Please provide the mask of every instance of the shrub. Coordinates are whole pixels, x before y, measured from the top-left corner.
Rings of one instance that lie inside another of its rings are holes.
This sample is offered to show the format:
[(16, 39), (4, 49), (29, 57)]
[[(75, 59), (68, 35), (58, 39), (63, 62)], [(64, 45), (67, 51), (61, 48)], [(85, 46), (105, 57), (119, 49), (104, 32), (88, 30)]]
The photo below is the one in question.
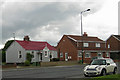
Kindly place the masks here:
[(26, 60), (24, 64), (26, 65), (24, 66), (30, 66), (30, 61)]
[(53, 58), (52, 61), (60, 61), (59, 58)]
[(79, 60), (78, 63), (82, 64), (82, 60)]
[(26, 58), (31, 64), (31, 61), (34, 56), (32, 54), (28, 53), (27, 54)]

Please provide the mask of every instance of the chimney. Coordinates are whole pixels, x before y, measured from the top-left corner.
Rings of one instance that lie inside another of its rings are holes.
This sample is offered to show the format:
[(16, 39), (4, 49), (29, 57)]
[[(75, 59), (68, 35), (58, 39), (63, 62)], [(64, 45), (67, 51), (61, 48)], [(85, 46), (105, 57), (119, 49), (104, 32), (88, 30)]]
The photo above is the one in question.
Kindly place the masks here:
[(30, 39), (28, 35), (26, 36), (24, 36), (24, 41), (31, 41), (28, 39)]
[(86, 36), (87, 38), (88, 35), (85, 31), (83, 35), (84, 36)]

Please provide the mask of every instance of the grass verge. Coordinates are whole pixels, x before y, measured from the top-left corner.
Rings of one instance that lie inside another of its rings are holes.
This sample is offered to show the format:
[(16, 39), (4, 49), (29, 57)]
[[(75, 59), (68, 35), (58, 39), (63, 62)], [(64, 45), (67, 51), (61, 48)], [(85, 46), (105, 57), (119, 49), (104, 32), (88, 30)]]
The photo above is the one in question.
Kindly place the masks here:
[(120, 74), (116, 74), (114, 75), (109, 75), (96, 77), (89, 79), (87, 80), (120, 80)]

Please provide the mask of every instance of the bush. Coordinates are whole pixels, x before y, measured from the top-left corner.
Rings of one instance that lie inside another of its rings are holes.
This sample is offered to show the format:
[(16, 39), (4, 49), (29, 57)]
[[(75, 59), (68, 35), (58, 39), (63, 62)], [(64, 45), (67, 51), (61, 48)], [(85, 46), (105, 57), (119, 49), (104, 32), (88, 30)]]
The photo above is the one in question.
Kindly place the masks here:
[(30, 63), (31, 61), (34, 56), (32, 54), (28, 53), (27, 54), (26, 58)]
[(82, 64), (82, 60), (79, 60), (78, 63)]
[(30, 66), (30, 61), (26, 60), (24, 64), (26, 65), (24, 66)]
[(60, 61), (60, 59), (58, 58), (53, 58), (52, 61)]

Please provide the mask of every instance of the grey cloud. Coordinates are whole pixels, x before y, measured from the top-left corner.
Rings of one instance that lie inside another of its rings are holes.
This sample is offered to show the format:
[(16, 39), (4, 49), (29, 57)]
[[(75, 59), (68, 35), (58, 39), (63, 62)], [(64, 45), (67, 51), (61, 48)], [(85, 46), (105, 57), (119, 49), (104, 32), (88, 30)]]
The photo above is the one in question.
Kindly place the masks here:
[[(42, 35), (41, 35), (43, 31), (40, 31), (49, 24), (51, 26), (45, 29), (48, 33), (47, 37), (49, 35), (50, 31), (53, 32), (55, 30), (59, 34), (56, 36), (62, 36), (63, 34), (76, 33), (74, 32), (79, 33), (75, 31), (75, 28), (73, 28), (74, 25), (79, 26), (76, 24), (79, 24), (79, 21), (76, 21), (76, 23), (72, 23), (72, 21), (65, 21), (72, 18), (69, 17), (74, 17), (79, 14), (81, 10), (84, 10), (89, 7), (90, 9), (90, 7), (94, 10), (89, 13), (90, 14), (94, 13), (101, 8), (101, 4), (97, 3), (97, 4), (99, 5), (93, 5), (96, 4), (95, 2), (91, 2), (90, 4), (86, 2), (82, 3), (72, 2), (73, 3), (64, 2), (58, 3), (60, 2), (51, 2), (47, 3), (39, 2), (41, 3), (34, 2), (30, 3), (31, 2), (27, 3), (13, 3), (10, 5), (6, 6), (2, 13), (3, 13), (3, 30), (2, 28), (3, 34), (2, 33), (3, 44), (5, 40), (10, 38), (11, 36), (12, 38), (12, 33), (15, 32), (17, 37), (18, 35), (21, 38), (25, 35), (27, 34), (31, 36), (33, 39), (36, 38), (41, 39)], [(44, 38), (42, 39), (47, 39), (51, 42), (54, 43), (51, 38), (51, 40), (48, 39), (48, 38)], [(35, 31), (37, 28), (41, 29), (37, 32)], [(82, 4), (86, 4), (87, 5), (82, 5)], [(87, 16), (87, 13), (84, 15)], [(58, 29), (56, 30), (55, 28), (56, 28)], [(38, 36), (38, 37), (35, 36), (39, 35)], [(53, 33), (52, 36), (54, 35)], [(54, 25), (56, 26), (53, 26)], [(39, 37), (41, 38), (38, 38)]]

